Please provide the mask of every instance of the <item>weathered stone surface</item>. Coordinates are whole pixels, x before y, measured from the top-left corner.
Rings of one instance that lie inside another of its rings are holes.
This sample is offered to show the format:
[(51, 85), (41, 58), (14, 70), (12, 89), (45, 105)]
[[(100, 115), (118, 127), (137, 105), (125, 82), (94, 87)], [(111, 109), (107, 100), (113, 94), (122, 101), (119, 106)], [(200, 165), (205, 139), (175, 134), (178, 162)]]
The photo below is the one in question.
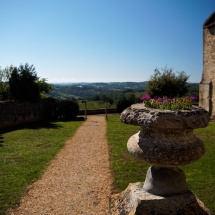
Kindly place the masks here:
[(209, 112), (213, 111), (211, 109), (212, 100), (211, 96), (212, 82), (210, 81), (211, 82), (202, 81), (199, 85), (199, 106), (204, 108), (204, 109)]
[(192, 131), (187, 132), (183, 132), (183, 131), (171, 133), (166, 130), (157, 131), (146, 129), (139, 132), (130, 137), (127, 144), (128, 151), (140, 160), (154, 165), (165, 166), (173, 166), (186, 165), (191, 163), (197, 160), (204, 154), (205, 150), (204, 143), (203, 145), (202, 141), (193, 134)]
[(1, 101), (0, 104), (0, 128), (5, 128), (34, 123), (42, 120), (49, 119), (54, 116), (55, 112), (55, 109), (54, 100), (45, 99), (37, 103), (24, 102), (12, 101)]
[(128, 188), (124, 191), (111, 197), (111, 214), (118, 215), (162, 215), (166, 214), (177, 215), (192, 215), (196, 214), (201, 215), (211, 214), (196, 197), (192, 192), (188, 191), (185, 175), (177, 166), (189, 164), (197, 160), (204, 154), (205, 150), (204, 145), (200, 139), (193, 134), (193, 129), (206, 127), (210, 119), (209, 113), (202, 108), (197, 107), (193, 107), (189, 110), (172, 111), (168, 110), (162, 110), (146, 108), (143, 104), (135, 104), (123, 111), (120, 118), (125, 123), (141, 126), (141, 131), (131, 136), (127, 144), (128, 151), (140, 160), (155, 165), (149, 168), (144, 184), (142, 183), (130, 184)]
[(209, 121), (210, 117), (209, 113), (202, 108), (197, 107), (193, 106), (194, 107), (190, 110), (181, 110), (175, 111), (167, 110), (163, 110), (148, 108), (146, 108), (144, 104), (140, 103), (141, 104), (135, 104), (130, 107), (126, 109), (122, 112), (120, 117), (121, 121), (127, 124), (137, 125), (140, 126), (144, 126), (145, 128), (164, 129), (172, 129), (170, 130), (177, 129), (177, 130), (184, 129), (189, 129), (202, 128), (207, 126)]
[(163, 197), (151, 194), (143, 190), (143, 183), (138, 182), (138, 183), (129, 184), (127, 189), (121, 193), (117, 194), (111, 196), (110, 201), (110, 214), (113, 215), (212, 215), (210, 211), (205, 207), (201, 201), (197, 199), (193, 193), (189, 191), (180, 195), (175, 195), (167, 197)]
[(199, 106), (203, 107), (205, 109), (210, 112), (212, 118), (215, 118), (215, 86), (214, 88), (215, 82), (215, 24), (214, 20), (215, 16), (215, 11), (214, 11), (205, 22), (203, 26), (203, 71), (202, 78), (199, 91)]
[(166, 168), (154, 166), (152, 166), (148, 169), (147, 173), (143, 188), (146, 191), (155, 195), (163, 196), (167, 196), (180, 194), (184, 193), (188, 191), (188, 186), (186, 182), (186, 177), (183, 171), (177, 167), (173, 168)]
[(128, 141), (127, 145), (129, 152), (142, 161), (155, 165), (164, 166), (176, 166), (189, 164), (199, 159), (205, 153), (205, 147), (201, 140), (194, 135), (192, 130), (201, 127), (206, 127), (210, 119), (209, 113), (202, 108), (194, 107), (190, 110), (176, 111), (152, 109), (144, 107), (144, 104), (135, 104), (123, 111), (120, 118), (124, 122), (129, 124), (138, 125), (142, 127), (141, 131), (131, 137)]

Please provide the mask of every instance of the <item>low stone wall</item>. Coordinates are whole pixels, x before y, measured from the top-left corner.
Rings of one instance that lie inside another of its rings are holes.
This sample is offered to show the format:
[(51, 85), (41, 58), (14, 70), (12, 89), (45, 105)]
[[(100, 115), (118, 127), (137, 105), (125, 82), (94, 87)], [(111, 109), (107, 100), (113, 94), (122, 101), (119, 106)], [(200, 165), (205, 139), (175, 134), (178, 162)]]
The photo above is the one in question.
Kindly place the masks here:
[[(13, 127), (15, 126), (31, 124), (37, 122), (47, 119), (56, 119), (55, 110), (56, 108), (54, 100), (46, 99), (45, 99), (40, 102), (36, 103), (23, 102), (11, 101), (0, 101), (0, 129)], [(87, 110), (87, 115), (101, 114), (105, 114), (106, 110), (104, 109), (97, 109), (95, 110)], [(107, 110), (107, 113), (116, 113), (116, 109), (112, 108)], [(80, 110), (78, 115), (85, 115), (85, 110)]]
[(0, 128), (7, 128), (16, 126), (21, 125), (33, 123), (43, 120), (49, 117), (50, 117), (51, 113), (52, 113), (51, 109), (53, 109), (53, 108), (50, 102), (46, 100), (36, 103), (23, 102), (11, 101), (4, 101), (0, 102)]
[[(88, 116), (89, 115), (102, 114), (106, 114), (106, 112), (105, 108), (101, 109), (87, 109), (86, 111)], [(107, 113), (116, 113), (116, 109), (114, 108), (108, 108), (107, 111)], [(85, 115), (85, 110), (80, 110), (79, 113), (79, 115)]]

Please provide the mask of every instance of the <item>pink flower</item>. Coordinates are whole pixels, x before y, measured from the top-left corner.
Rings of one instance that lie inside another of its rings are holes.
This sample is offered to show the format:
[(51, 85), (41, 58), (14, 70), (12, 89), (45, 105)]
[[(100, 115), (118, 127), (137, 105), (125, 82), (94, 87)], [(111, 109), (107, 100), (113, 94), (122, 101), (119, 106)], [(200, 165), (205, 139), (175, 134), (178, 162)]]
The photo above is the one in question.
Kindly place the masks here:
[(141, 95), (140, 100), (147, 100), (147, 101), (151, 99), (150, 95), (148, 94), (142, 96)]
[(197, 97), (195, 96), (189, 96), (189, 97), (193, 102), (193, 100), (197, 100)]

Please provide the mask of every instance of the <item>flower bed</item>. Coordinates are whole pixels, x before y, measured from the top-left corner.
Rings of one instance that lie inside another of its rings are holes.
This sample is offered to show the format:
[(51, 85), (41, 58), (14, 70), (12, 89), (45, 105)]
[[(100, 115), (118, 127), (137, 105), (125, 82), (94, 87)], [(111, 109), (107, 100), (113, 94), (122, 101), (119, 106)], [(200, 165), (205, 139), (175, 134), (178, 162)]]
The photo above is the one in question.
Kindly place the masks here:
[(181, 109), (187, 110), (191, 109), (194, 101), (197, 99), (195, 96), (189, 96), (181, 98), (177, 98), (159, 97), (150, 98), (152, 97), (148, 94), (147, 94), (140, 97), (140, 100), (142, 100), (146, 107), (151, 108), (159, 109), (164, 110), (183, 110)]

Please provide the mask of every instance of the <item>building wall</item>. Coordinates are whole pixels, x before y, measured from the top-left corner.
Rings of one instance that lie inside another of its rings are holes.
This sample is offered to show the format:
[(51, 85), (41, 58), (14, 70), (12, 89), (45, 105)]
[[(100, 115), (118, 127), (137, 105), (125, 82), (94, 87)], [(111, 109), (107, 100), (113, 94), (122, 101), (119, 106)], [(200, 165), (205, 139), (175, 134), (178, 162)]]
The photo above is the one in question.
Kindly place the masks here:
[(215, 26), (214, 26), (210, 28), (211, 29), (205, 28), (203, 31), (203, 48), (204, 46), (203, 55), (203, 69), (204, 69), (202, 81), (208, 81), (214, 79), (215, 79)]
[(199, 105), (200, 106), (204, 108), (211, 113), (211, 115), (214, 119), (215, 115), (215, 25), (212, 26), (208, 28), (203, 28), (203, 71), (202, 80), (200, 84)]

